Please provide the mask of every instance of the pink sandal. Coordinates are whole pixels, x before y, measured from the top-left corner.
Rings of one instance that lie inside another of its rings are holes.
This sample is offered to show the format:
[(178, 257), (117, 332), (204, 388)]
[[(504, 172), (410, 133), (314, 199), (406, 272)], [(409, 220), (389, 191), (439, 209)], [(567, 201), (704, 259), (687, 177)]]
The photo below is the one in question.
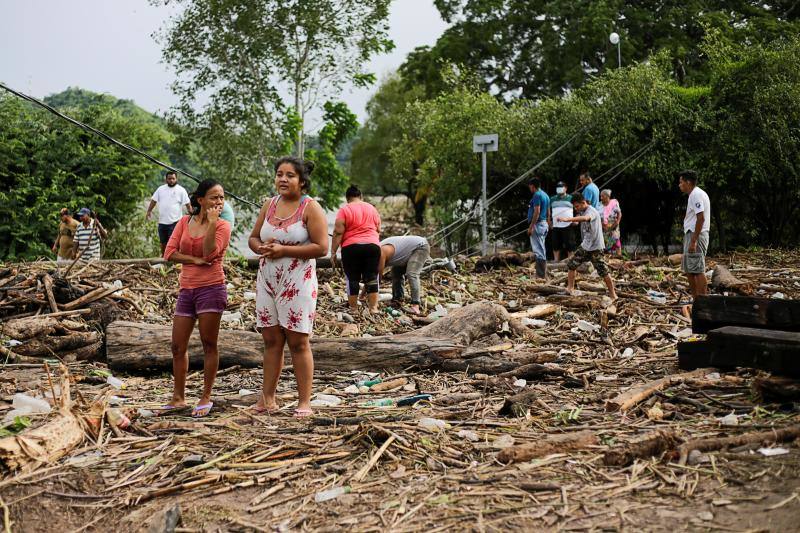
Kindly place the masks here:
[(311, 409), (303, 408), (297, 408), (299, 409), (295, 409), (294, 414), (293, 413), (294, 418), (307, 418), (313, 416), (313, 412)]

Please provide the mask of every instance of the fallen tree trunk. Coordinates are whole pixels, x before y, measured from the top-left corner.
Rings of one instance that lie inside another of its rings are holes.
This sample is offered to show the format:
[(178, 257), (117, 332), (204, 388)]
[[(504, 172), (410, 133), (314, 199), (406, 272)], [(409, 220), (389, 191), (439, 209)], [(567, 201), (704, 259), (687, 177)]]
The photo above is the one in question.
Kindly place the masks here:
[(702, 452), (719, 450), (732, 447), (736, 447), (751, 444), (768, 445), (780, 442), (791, 441), (800, 437), (800, 424), (784, 428), (767, 431), (746, 433), (729, 437), (721, 437), (690, 440), (681, 445), (678, 449), (680, 455), (678, 464), (685, 465), (689, 454), (693, 449)]
[(89, 345), (95, 344), (101, 340), (101, 334), (95, 331), (87, 332), (72, 332), (67, 335), (59, 336), (47, 336), (28, 340), (16, 347), (15, 351), (19, 354), (25, 356), (51, 356), (59, 352), (72, 352)]
[[(397, 335), (367, 338), (311, 338), (311, 344), (316, 368), (323, 370), (370, 370), (411, 366), (430, 367), (458, 363), (458, 357), (475, 340), (501, 330), (506, 322), (512, 332), (526, 336), (526, 328), (510, 316), (502, 306), (486, 302), (478, 302), (454, 311), (436, 322), (412, 332)], [(171, 326), (121, 321), (109, 324), (106, 332), (108, 365), (114, 370), (137, 371), (148, 369), (171, 369)], [(250, 368), (262, 366), (264, 341), (259, 333), (244, 331), (221, 330), (219, 336), (220, 368), (236, 365)], [(190, 367), (202, 368), (203, 349), (198, 335), (192, 335), (189, 346)], [(470, 367), (480, 365), (482, 357), (466, 360)]]
[(580, 431), (580, 432), (550, 436), (543, 440), (507, 448), (503, 450), (498, 454), (497, 459), (503, 463), (509, 463), (522, 462), (556, 453), (562, 453), (580, 450), (599, 443), (598, 437), (592, 431)]
[(84, 433), (79, 420), (71, 411), (69, 380), (67, 369), (63, 365), (59, 367), (60, 379), (60, 396), (58, 400), (58, 411), (56, 416), (44, 425), (16, 435), (0, 439), (0, 471), (11, 472), (19, 470), (30, 471), (41, 465), (51, 463), (63, 457), (82, 442), (84, 438)]

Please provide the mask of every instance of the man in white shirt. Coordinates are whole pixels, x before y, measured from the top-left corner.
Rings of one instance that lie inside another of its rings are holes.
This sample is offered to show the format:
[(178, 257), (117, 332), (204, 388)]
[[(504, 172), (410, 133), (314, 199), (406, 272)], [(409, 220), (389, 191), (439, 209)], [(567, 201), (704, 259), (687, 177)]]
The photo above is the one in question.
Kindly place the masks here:
[(187, 192), (178, 182), (177, 173), (170, 171), (165, 176), (165, 184), (160, 186), (153, 194), (145, 218), (149, 220), (153, 209), (158, 203), (158, 233), (161, 246), (162, 255), (177, 223), (184, 214), (184, 206), (187, 212), (191, 211), (190, 199)]
[(693, 298), (707, 293), (707, 282), (705, 274), (705, 258), (709, 242), (709, 234), (711, 218), (711, 211), (710, 200), (707, 194), (697, 186), (697, 177), (695, 172), (691, 170), (679, 171), (679, 188), (683, 193), (688, 195), (687, 209), (683, 223), (683, 231), (684, 235), (683, 244), (682, 271), (686, 274), (691, 292)]

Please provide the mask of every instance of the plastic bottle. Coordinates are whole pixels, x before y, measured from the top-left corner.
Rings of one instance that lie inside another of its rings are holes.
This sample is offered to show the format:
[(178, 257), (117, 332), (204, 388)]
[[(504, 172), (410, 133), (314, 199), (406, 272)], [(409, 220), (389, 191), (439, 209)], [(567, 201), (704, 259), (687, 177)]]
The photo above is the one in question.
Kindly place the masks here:
[(319, 503), (334, 499), (340, 496), (351, 492), (351, 486), (339, 486), (333, 488), (318, 492), (315, 496), (315, 502)]
[(311, 401), (311, 406), (322, 407), (331, 407), (339, 405), (342, 403), (342, 399), (336, 396), (325, 394), (320, 393), (316, 395), (315, 399)]
[(447, 425), (445, 421), (437, 419), (425, 417), (419, 420), (418, 424), (420, 428), (430, 430), (441, 430), (445, 429)]
[(358, 381), (356, 384), (358, 387), (367, 386), (365, 387), (370, 387), (379, 383), (383, 383), (381, 378), (377, 378), (375, 379)]
[(114, 388), (118, 390), (123, 389), (126, 387), (125, 383), (121, 380), (117, 378), (110, 374), (107, 378), (106, 382)]
[(108, 420), (108, 423), (121, 429), (127, 428), (130, 424), (130, 419), (123, 413), (117, 409), (113, 408), (106, 409), (106, 416)]
[(578, 320), (577, 325), (578, 328), (583, 331), (590, 332), (598, 331), (600, 328), (600, 326), (587, 321), (580, 319), (582, 320)]
[(419, 394), (421, 395), (416, 395), (400, 399), (395, 403), (399, 407), (404, 406), (408, 406), (413, 405), (420, 401), (429, 400), (431, 399), (432, 395), (428, 394)]
[(395, 400), (391, 398), (385, 398), (383, 399), (371, 400), (362, 405), (365, 407), (389, 407), (395, 405)]
[(17, 393), (13, 395), (12, 403), (12, 407), (20, 412), (24, 411), (24, 414), (48, 414), (51, 410), (51, 406), (46, 400), (29, 396), (23, 393)]

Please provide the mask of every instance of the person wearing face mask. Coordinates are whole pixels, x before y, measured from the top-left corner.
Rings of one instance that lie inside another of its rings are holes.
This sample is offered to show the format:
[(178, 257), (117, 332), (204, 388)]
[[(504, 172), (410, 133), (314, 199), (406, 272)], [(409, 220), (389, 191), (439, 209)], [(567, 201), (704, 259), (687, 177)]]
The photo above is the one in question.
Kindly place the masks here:
[(550, 209), (548, 215), (548, 224), (551, 230), (551, 242), (554, 258), (556, 262), (569, 257), (575, 246), (575, 228), (571, 223), (559, 221), (558, 218), (568, 218), (573, 216), (573, 207), (571, 199), (571, 195), (567, 194), (567, 188), (564, 181), (558, 181), (556, 189), (556, 194), (550, 197)]

